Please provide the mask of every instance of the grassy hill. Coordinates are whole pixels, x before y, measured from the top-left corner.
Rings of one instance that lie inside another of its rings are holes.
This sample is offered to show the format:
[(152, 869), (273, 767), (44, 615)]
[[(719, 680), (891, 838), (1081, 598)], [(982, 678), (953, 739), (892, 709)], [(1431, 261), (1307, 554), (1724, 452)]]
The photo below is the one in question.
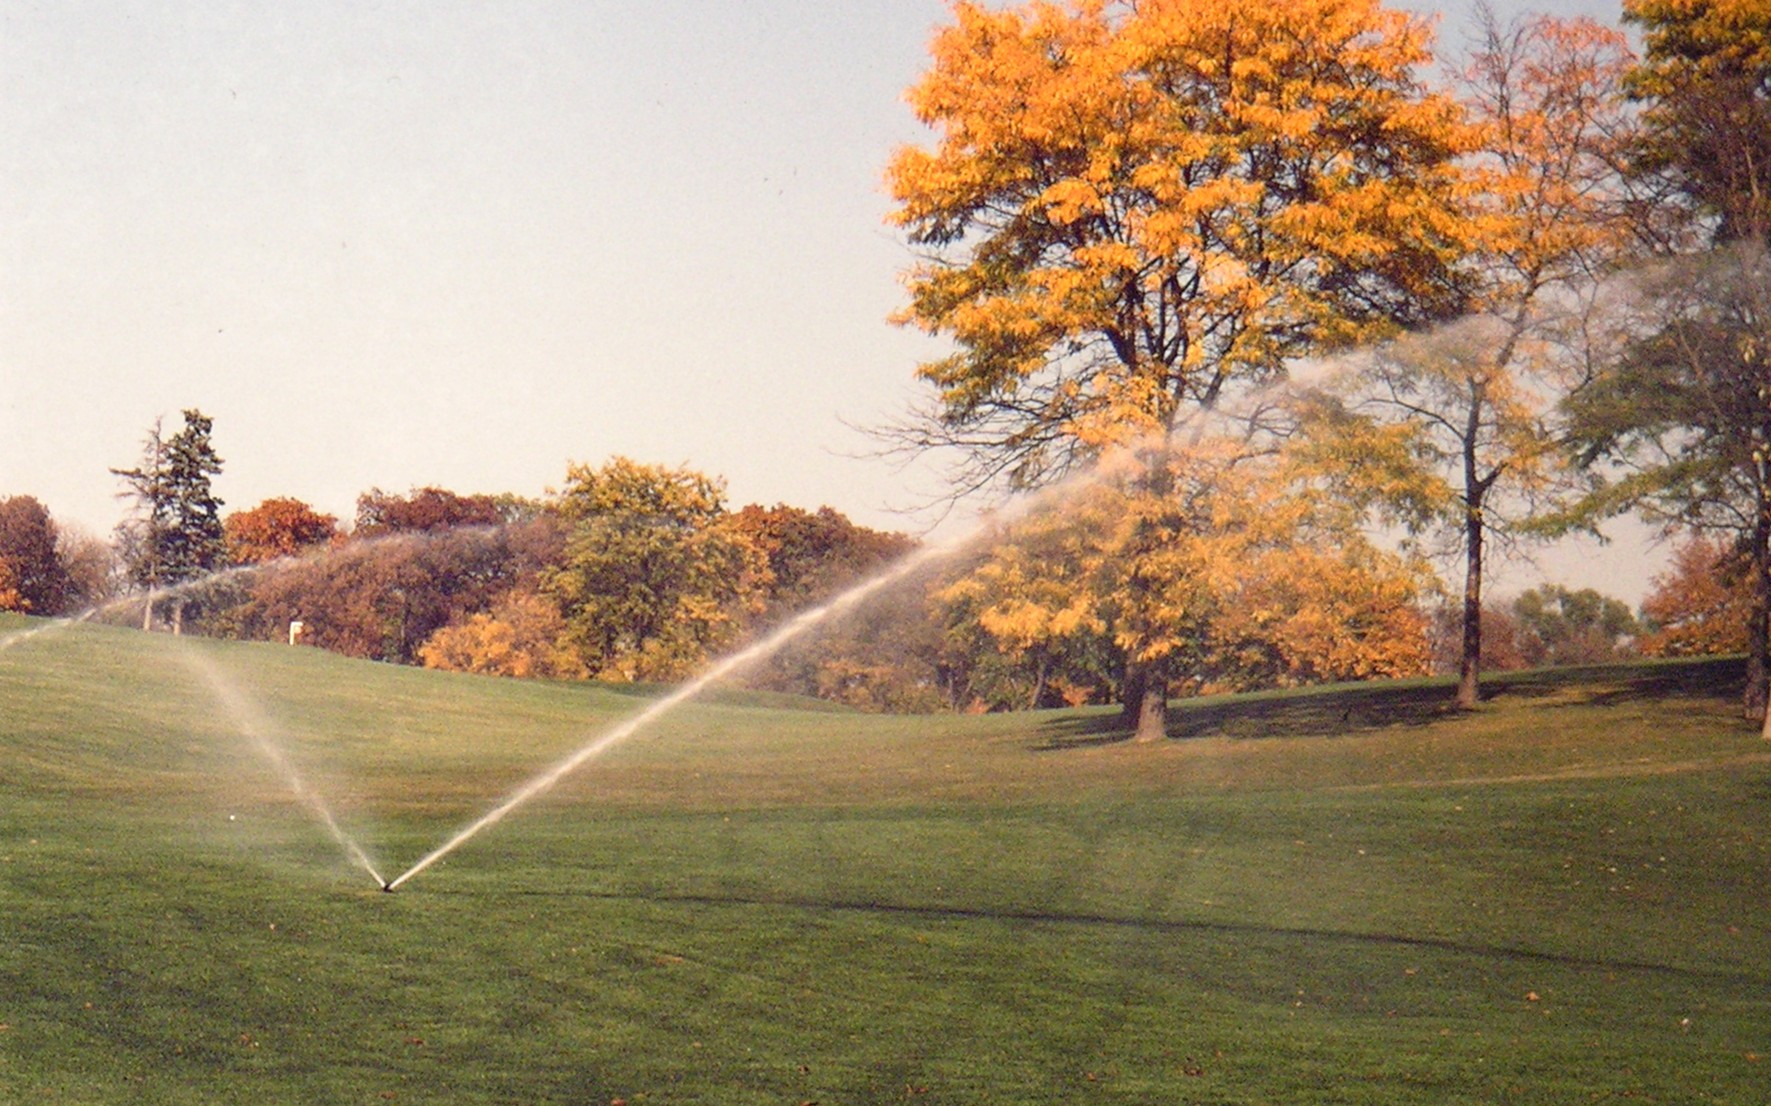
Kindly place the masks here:
[(1529, 674), (1496, 683), (1479, 713), (1451, 715), (1446, 685), (1420, 682), (1193, 701), (1177, 707), (1174, 739), (1154, 749), (1114, 741), (1109, 713), (1081, 711), (980, 717), (876, 718), (730, 691), (671, 715), (388, 895), (332, 841), (259, 744), (267, 738), (390, 878), (522, 782), (644, 704), (643, 690), (496, 681), (353, 662), (308, 649), (189, 641), (85, 625), (15, 637), (42, 624), (0, 615), (0, 1102), (261, 1103), (1419, 1103), (1640, 1101), (1762, 1103), (1771, 1084), (1771, 752), (1735, 714), (1740, 665), (1724, 661)]

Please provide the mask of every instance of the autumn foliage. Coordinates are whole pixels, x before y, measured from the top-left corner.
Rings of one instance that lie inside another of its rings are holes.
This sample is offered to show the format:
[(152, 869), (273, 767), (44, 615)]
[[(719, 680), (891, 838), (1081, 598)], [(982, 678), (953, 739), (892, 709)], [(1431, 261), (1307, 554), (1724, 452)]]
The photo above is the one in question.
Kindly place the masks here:
[(265, 500), (253, 509), (229, 514), (223, 521), (228, 560), (235, 565), (255, 564), (295, 555), (305, 550), (331, 542), (340, 536), (336, 517), (318, 512), (302, 501), (286, 497), (275, 497)]
[(456, 620), (433, 633), (418, 649), (418, 658), (426, 667), (514, 678), (581, 678), (589, 674), (585, 663), (560, 644), (566, 624), (556, 604), (533, 591), (518, 589), (506, 595), (489, 610), (468, 615), (465, 621)]
[(1304, 486), (1287, 481), (1285, 467), (1219, 442), (1159, 455), (1152, 474), (1150, 454), (1108, 461), (1103, 473), (1063, 500), (1062, 507), (1012, 523), (975, 569), (946, 588), (941, 597), (986, 635), (1004, 659), (1025, 670), (1026, 701), (1015, 705), (1092, 699), (1121, 687), (1138, 662), (1163, 664), (1173, 675), (1177, 691), (1191, 693), (1425, 673), (1428, 658), (1422, 568), (1378, 549), (1347, 525), (1349, 516), (1319, 509)]
[(62, 613), (75, 596), (75, 585), (58, 550), (58, 529), (47, 508), (32, 496), (0, 497), (0, 609), (45, 615)]
[(1692, 656), (1746, 652), (1752, 600), (1750, 566), (1738, 550), (1716, 540), (1698, 537), (1680, 543), (1666, 572), (1656, 578), (1652, 592), (1643, 600), (1642, 614), (1649, 627), (1638, 645), (1643, 654), (1657, 656)]

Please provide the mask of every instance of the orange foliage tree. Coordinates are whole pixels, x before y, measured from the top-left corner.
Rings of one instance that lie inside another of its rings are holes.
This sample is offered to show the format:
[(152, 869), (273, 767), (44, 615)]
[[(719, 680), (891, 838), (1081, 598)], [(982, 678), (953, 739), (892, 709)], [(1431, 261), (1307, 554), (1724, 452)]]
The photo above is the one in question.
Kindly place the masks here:
[(1591, 21), (1533, 17), (1502, 26), (1491, 16), (1461, 84), (1469, 123), (1479, 140), (1463, 208), (1470, 236), (1460, 264), (1468, 314), (1458, 324), (1408, 336), (1345, 363), (1326, 386), (1336, 400), (1316, 410), (1307, 428), (1323, 468), (1367, 469), (1387, 513), (1417, 533), (1429, 533), (1461, 562), (1463, 618), (1457, 703), (1474, 707), (1482, 663), (1483, 589), (1490, 546), (1531, 535), (1536, 521), (1553, 514), (1579, 490), (1583, 481), (1560, 444), (1558, 403), (1576, 381), (1581, 365), (1563, 352), (1576, 343), (1597, 278), (1627, 256), (1632, 241), (1621, 182), (1615, 167), (1629, 130), (1621, 82), (1633, 59), (1621, 34)]
[(499, 498), (486, 494), (463, 495), (431, 485), (402, 496), (374, 488), (358, 497), (355, 532), (361, 537), (400, 532), (429, 532), (467, 526), (496, 526), (507, 520)]
[(837, 593), (913, 550), (917, 543), (906, 535), (863, 528), (827, 505), (814, 512), (782, 504), (767, 508), (752, 504), (738, 511), (731, 519), (732, 529), (751, 543), (768, 561), (767, 616), (790, 613)]
[(1644, 599), (1641, 613), (1649, 629), (1637, 642), (1641, 653), (1653, 656), (1687, 656), (1746, 652), (1752, 603), (1751, 566), (1731, 544), (1712, 538), (1697, 536), (1678, 545), (1667, 571), (1653, 579), (1653, 589)]
[[(1423, 601), (1430, 580), (1424, 566), (1378, 549), (1360, 534), (1355, 513), (1330, 509), (1274, 459), (1250, 457), (1224, 442), (1163, 454), (1165, 496), (1150, 496), (1144, 460), (1109, 469), (1055, 509), (1014, 524), (981, 565), (942, 592), (943, 600), (966, 607), (1004, 655), (1032, 666), (1040, 688), (1055, 678), (1085, 684), (1089, 675), (1063, 671), (1066, 659), (1089, 656), (1103, 637), (1117, 648), (1114, 681), (1126, 679), (1134, 647), (1176, 672), (1176, 685), (1195, 692), (1293, 685), (1331, 680), (1424, 674), (1431, 658)], [(1133, 559), (1123, 555), (1128, 546), (1147, 546), (1156, 552)]]
[(255, 564), (291, 556), (310, 548), (328, 543), (338, 537), (338, 521), (335, 516), (318, 512), (301, 500), (285, 497), (272, 497), (249, 510), (234, 512), (224, 519), (224, 534), (229, 562), (236, 564)]
[(12, 611), (21, 612), (29, 610), (29, 606), (18, 586), (17, 574), (8, 560), (0, 559), (0, 611)]
[[(955, 352), (922, 365), (918, 375), (937, 390), (937, 405), (898, 430), (907, 448), (958, 448), (957, 490), (1044, 483), (1109, 448), (1163, 437), (1239, 383), (1255, 385), (1283, 377), (1288, 359), (1388, 333), (1398, 323), (1433, 319), (1458, 301), (1450, 273), (1468, 228), (1452, 200), (1466, 176), (1456, 161), (1470, 142), (1454, 101), (1426, 90), (1415, 74), (1430, 58), (1428, 25), (1377, 0), (1220, 0), (1216, 2), (1072, 0), (998, 10), (962, 1), (932, 44), (932, 66), (907, 94), (920, 119), (939, 133), (934, 148), (902, 148), (888, 169), (897, 222), (926, 255), (907, 275), (910, 300), (899, 320), (952, 340)], [(1124, 683), (1141, 734), (1160, 734), (1169, 676), (1160, 641), (1141, 641), (1135, 608), (1112, 634), (1140, 674)], [(1152, 545), (1125, 549), (1133, 564), (1158, 552)]]
[(437, 631), (418, 650), (419, 659), (425, 667), (515, 678), (580, 678), (588, 674), (583, 663), (559, 645), (566, 624), (556, 604), (530, 590), (515, 590), (503, 597), (491, 610), (472, 614)]

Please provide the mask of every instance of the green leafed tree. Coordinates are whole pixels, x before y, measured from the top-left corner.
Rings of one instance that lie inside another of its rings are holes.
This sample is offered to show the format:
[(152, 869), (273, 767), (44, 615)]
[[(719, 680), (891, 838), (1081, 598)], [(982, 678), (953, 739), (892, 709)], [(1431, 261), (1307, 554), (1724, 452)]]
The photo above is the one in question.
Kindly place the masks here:
[(1632, 148), (1633, 176), (1673, 219), (1649, 224), (1654, 241), (1686, 252), (1631, 284), (1615, 325), (1619, 352), (1571, 404), (1584, 460), (1622, 468), (1597, 501), (1602, 510), (1637, 508), (1672, 531), (1687, 529), (1719, 537), (1738, 550), (1749, 575), (1751, 599), (1746, 628), (1748, 671), (1742, 709), (1771, 735), (1771, 402), (1771, 21), (1771, 8), (1758, 0), (1626, 0), (1623, 15), (1643, 32), (1644, 55), (1629, 77), (1630, 93), (1642, 104), (1643, 134)]
[(1524, 591), (1513, 603), (1513, 612), (1519, 623), (1525, 662), (1534, 666), (1560, 666), (1608, 663), (1633, 653), (1632, 642), (1641, 629), (1626, 603), (1590, 588), (1571, 589), (1558, 585), (1544, 585)]
[(747, 616), (759, 607), (767, 580), (766, 557), (740, 532), (725, 509), (721, 482), (690, 469), (648, 465), (618, 456), (601, 467), (572, 464), (556, 507), (567, 527), (564, 553), (542, 577), (543, 590), (558, 604), (565, 618), (564, 644), (573, 650), (593, 677), (622, 680), (667, 680), (683, 677), (736, 638)]
[(1759, 242), (1741, 241), (1705, 255), (1682, 258), (1640, 275), (1631, 285), (1627, 309), (1616, 322), (1627, 338), (1615, 359), (1570, 401), (1573, 433), (1589, 462), (1609, 464), (1616, 475), (1594, 499), (1595, 510), (1615, 512), (1633, 508), (1669, 532), (1690, 531), (1718, 538), (1741, 552), (1753, 596), (1747, 621), (1748, 679), (1742, 710), (1754, 719), (1766, 713), (1766, 681), (1771, 672), (1771, 373), (1771, 254)]

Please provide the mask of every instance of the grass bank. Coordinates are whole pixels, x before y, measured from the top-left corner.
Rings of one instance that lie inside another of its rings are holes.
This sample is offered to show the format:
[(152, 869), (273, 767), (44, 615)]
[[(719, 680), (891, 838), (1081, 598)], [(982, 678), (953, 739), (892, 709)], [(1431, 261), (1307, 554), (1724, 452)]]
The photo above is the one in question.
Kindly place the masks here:
[[(631, 690), (484, 680), (346, 661), (311, 650), (195, 642), (85, 625), (33, 635), (0, 655), (0, 1102), (1051, 1103), (1762, 1102), (1771, 1076), (1771, 755), (1733, 709), (1738, 663), (1649, 665), (1523, 676), (1495, 684), (1480, 712), (1450, 714), (1448, 687), (1428, 682), (1196, 701), (1178, 706), (1174, 740), (1150, 749), (1113, 740), (1108, 714), (1084, 711), (969, 718), (876, 718), (731, 693), (690, 707), (596, 762), (390, 896), (353, 868), (243, 731), (266, 731), (387, 873), (397, 872), (504, 793), (643, 703)], [(230, 709), (197, 674), (212, 664), (238, 695)], [(0, 618), (0, 637), (40, 624)]]

